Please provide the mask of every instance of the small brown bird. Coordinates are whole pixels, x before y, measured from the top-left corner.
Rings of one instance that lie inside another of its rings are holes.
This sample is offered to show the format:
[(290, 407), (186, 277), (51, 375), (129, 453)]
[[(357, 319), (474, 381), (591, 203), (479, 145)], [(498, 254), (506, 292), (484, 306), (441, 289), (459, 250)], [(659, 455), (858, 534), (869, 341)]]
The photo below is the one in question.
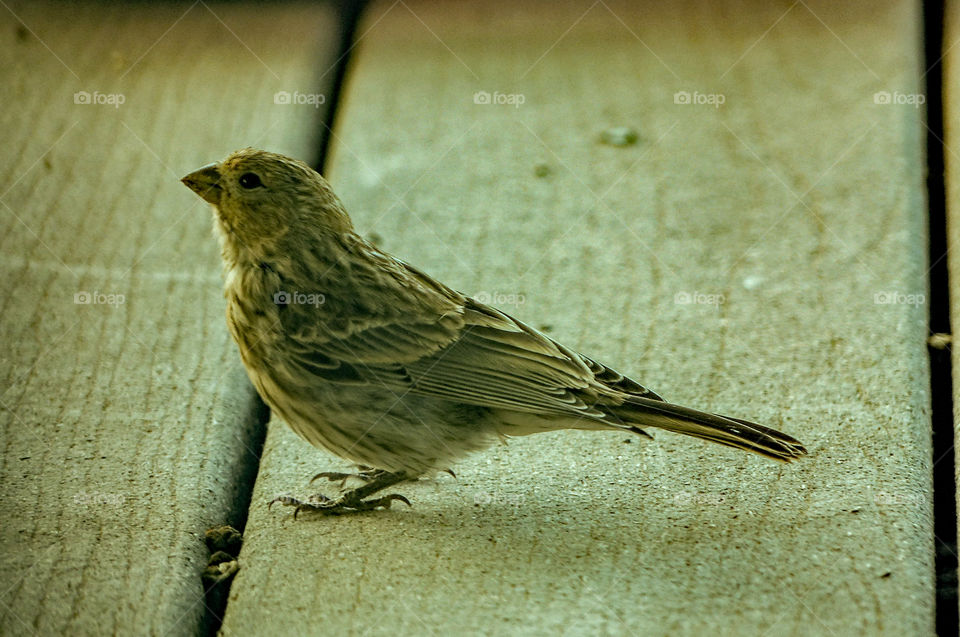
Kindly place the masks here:
[[(661, 428), (788, 461), (807, 453), (801, 443), (786, 434), (745, 420), (706, 413), (670, 403), (629, 378), (558, 343), (516, 319), (448, 287), (410, 265), (378, 249), (355, 232), (348, 214), (326, 180), (304, 163), (278, 154), (247, 148), (185, 176), (181, 181), (215, 208), (215, 229), (220, 241), (225, 270), (228, 325), (251, 380), (265, 402), (305, 440), (359, 464), (362, 484), (333, 499), (322, 496), (305, 501), (287, 497), (277, 499), (300, 509), (336, 511), (389, 507), (393, 500), (409, 501), (397, 494), (367, 499), (386, 487), (449, 467), (454, 460), (504, 437), (562, 429), (617, 430), (643, 434), (642, 425)], [(343, 481), (355, 474), (323, 473), (316, 476)]]

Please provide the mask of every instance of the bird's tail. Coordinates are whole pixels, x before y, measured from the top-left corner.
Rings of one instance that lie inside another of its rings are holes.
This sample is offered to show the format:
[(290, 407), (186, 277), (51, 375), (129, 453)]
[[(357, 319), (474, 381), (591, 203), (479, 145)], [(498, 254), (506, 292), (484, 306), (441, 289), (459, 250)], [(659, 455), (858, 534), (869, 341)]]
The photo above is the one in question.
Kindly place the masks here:
[(770, 428), (744, 420), (712, 414), (665, 402), (632, 396), (622, 405), (611, 410), (621, 419), (635, 430), (642, 426), (651, 426), (696, 437), (749, 451), (781, 461), (790, 461), (808, 453), (801, 442), (785, 434)]

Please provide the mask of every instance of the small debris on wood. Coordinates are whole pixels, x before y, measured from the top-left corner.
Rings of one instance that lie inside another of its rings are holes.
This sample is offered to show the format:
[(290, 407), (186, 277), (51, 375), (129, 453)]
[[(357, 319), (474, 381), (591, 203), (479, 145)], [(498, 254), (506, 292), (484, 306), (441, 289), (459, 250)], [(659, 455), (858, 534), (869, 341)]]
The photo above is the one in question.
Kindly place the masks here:
[(944, 333), (934, 333), (929, 336), (927, 340), (928, 346), (933, 349), (942, 350), (947, 348), (951, 344), (952, 338), (952, 334)]
[(205, 617), (204, 622), (209, 629), (205, 634), (215, 634), (221, 626), (232, 579), (240, 569), (238, 557), (242, 544), (242, 534), (236, 529), (228, 524), (207, 529), (204, 536), (205, 543), (211, 553), (208, 563), (201, 576), (204, 592)]
[(600, 138), (601, 142), (605, 144), (620, 147), (629, 146), (634, 144), (638, 141), (639, 136), (636, 130), (630, 127), (611, 127), (602, 132)]
[(239, 571), (239, 564), (236, 558), (223, 551), (218, 551), (211, 556), (210, 562), (204, 571), (202, 575), (205, 590), (208, 591), (217, 585), (233, 577)]
[(206, 530), (204, 539), (210, 553), (215, 553), (219, 551), (225, 552), (233, 556), (238, 556), (242, 543), (242, 534), (234, 528), (228, 525), (223, 525)]
[(242, 545), (242, 535), (234, 528), (227, 525), (216, 527), (206, 530), (204, 541), (211, 553), (207, 566), (202, 575), (205, 590), (209, 592), (215, 586), (232, 578), (240, 568), (237, 558)]

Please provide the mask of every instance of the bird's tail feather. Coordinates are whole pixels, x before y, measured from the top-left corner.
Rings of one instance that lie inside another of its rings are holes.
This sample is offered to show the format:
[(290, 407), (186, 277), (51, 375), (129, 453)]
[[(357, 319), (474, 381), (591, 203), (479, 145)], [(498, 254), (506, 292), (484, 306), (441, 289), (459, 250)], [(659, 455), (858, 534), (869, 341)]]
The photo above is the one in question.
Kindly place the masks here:
[(783, 433), (749, 421), (712, 414), (665, 402), (636, 397), (628, 399), (624, 404), (612, 411), (625, 422), (637, 426), (651, 426), (696, 437), (749, 451), (775, 459), (785, 461), (793, 460), (807, 453), (801, 442)]

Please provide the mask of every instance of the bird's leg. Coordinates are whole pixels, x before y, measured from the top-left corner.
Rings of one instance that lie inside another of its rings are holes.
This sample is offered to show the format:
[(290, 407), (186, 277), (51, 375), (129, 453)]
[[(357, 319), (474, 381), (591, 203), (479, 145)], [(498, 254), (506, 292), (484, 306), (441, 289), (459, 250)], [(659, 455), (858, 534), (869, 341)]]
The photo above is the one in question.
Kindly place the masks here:
[(330, 481), (341, 481), (341, 486), (345, 486), (346, 481), (351, 478), (356, 478), (366, 482), (376, 479), (379, 475), (386, 472), (383, 470), (377, 469), (364, 465), (357, 465), (357, 473), (335, 472), (322, 472), (315, 475), (310, 481), (310, 484), (320, 478), (326, 479)]
[[(378, 508), (389, 508), (393, 500), (398, 500), (410, 506), (409, 499), (399, 494), (392, 494), (369, 500), (364, 499), (381, 490), (410, 478), (405, 472), (394, 473), (383, 470), (368, 470), (358, 474), (346, 474), (347, 477), (358, 476), (366, 481), (363, 485), (344, 492), (338, 497), (332, 498), (319, 494), (303, 500), (288, 496), (276, 497), (270, 504), (280, 502), (285, 505), (295, 506), (294, 518), (303, 510), (331, 513), (344, 513), (350, 511), (366, 511)], [(329, 477), (322, 473), (315, 477)], [(333, 480), (341, 479), (337, 473)]]

